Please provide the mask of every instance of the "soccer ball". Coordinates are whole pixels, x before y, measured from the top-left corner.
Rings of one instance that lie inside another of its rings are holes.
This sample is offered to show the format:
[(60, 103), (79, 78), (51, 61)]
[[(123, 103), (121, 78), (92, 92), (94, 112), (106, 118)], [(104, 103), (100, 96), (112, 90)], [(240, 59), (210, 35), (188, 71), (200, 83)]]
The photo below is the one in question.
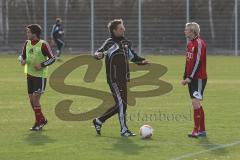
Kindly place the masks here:
[(149, 125), (144, 125), (140, 127), (140, 135), (142, 139), (144, 139), (151, 138), (153, 134), (153, 128)]

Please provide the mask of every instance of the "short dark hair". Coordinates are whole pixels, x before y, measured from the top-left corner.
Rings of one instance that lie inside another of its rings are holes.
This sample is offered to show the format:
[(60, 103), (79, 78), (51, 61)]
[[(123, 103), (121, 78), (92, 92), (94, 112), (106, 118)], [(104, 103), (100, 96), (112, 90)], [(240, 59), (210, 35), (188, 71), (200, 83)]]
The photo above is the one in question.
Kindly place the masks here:
[(56, 23), (62, 22), (62, 19), (60, 18), (56, 18)]
[(121, 19), (115, 19), (111, 21), (110, 21), (107, 26), (110, 33), (111, 34), (113, 34), (113, 30), (116, 29), (119, 24), (123, 24), (123, 20)]
[(32, 34), (36, 34), (36, 35), (39, 39), (42, 31), (42, 30), (41, 26), (38, 24), (31, 24), (27, 26), (28, 30), (29, 28)]

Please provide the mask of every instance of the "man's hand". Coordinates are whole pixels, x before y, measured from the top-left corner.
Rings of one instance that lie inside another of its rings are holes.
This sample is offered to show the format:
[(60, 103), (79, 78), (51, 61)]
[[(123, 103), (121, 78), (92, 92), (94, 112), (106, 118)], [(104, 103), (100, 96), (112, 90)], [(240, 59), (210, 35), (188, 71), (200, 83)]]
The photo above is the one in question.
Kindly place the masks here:
[(64, 34), (64, 31), (59, 31), (58, 33), (62, 35)]
[(147, 65), (145, 64), (149, 64), (151, 63), (147, 60), (143, 60), (142, 63), (142, 64)]
[(181, 81), (181, 84), (184, 86), (189, 83), (191, 83), (191, 79), (190, 78), (186, 78), (186, 79)]
[(104, 56), (105, 55), (101, 52), (96, 52), (94, 55), (95, 58), (99, 60), (103, 58)]
[(41, 70), (42, 68), (41, 64), (37, 64), (33, 66), (35, 67), (34, 68), (37, 70)]
[(26, 60), (21, 60), (21, 62), (20, 62), (23, 67), (26, 63)]
[(23, 60), (22, 56), (20, 55), (18, 58), (18, 59), (22, 66), (24, 66), (26, 64), (26, 60)]
[(138, 65), (146, 65), (151, 63), (147, 60), (142, 60), (144, 61), (136, 62), (134, 62)]

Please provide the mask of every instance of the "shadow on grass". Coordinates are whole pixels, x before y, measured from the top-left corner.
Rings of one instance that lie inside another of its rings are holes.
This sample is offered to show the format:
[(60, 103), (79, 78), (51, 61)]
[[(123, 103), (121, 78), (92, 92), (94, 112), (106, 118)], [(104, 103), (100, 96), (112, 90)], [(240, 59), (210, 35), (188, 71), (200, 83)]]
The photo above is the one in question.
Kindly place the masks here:
[[(133, 142), (135, 141), (131, 140), (139, 137), (104, 137), (106, 138), (110, 138), (115, 139), (116, 143), (112, 144), (112, 148), (106, 148), (104, 149), (109, 151), (113, 152), (111, 151), (122, 152), (123, 154), (132, 155), (136, 155), (142, 152), (143, 149), (149, 149), (154, 146), (145, 145), (143, 146), (144, 145), (139, 145)], [(145, 140), (139, 139), (139, 141), (152, 141), (152, 139)]]
[(204, 149), (209, 150), (210, 155), (211, 154), (222, 155), (226, 155), (228, 152), (222, 147), (223, 146), (219, 144), (215, 144), (210, 141), (207, 137), (202, 137), (197, 139), (199, 139), (200, 146), (201, 145)]
[(28, 134), (26, 136), (23, 140), (29, 144), (32, 145), (44, 145), (48, 143), (52, 143), (56, 141), (53, 139), (48, 137), (44, 132), (45, 131), (39, 131), (37, 132), (31, 132)]

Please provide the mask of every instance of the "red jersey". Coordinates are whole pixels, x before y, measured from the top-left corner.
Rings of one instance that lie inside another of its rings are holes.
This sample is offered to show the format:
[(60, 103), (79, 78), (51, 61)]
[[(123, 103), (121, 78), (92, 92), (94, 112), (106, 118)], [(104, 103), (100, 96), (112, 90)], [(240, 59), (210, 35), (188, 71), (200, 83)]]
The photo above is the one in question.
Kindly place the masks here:
[(189, 41), (187, 45), (186, 58), (185, 71), (184, 76), (184, 80), (185, 78), (196, 79), (207, 79), (206, 64), (206, 44), (203, 40), (198, 37), (195, 37), (195, 38)]

